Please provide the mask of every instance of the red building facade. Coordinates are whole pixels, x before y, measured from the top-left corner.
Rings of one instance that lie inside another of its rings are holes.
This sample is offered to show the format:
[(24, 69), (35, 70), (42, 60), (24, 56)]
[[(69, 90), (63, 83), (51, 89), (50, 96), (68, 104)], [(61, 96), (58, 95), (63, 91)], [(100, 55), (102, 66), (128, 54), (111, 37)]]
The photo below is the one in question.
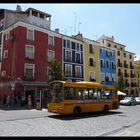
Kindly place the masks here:
[(56, 59), (60, 61), (62, 61), (62, 37), (60, 34), (53, 31), (41, 28), (40, 27), (29, 24), (19, 21), (13, 25), (3, 31), (2, 38), (3, 38), (2, 45), (2, 54), (1, 69), (0, 82), (1, 80), (0, 87), (0, 96), (4, 96), (9, 94), (13, 94), (17, 95), (23, 93), (27, 98), (28, 94), (31, 94), (33, 99), (34, 101), (36, 95), (37, 97), (39, 92), (45, 93), (47, 89), (48, 74), (49, 64), (51, 60)]

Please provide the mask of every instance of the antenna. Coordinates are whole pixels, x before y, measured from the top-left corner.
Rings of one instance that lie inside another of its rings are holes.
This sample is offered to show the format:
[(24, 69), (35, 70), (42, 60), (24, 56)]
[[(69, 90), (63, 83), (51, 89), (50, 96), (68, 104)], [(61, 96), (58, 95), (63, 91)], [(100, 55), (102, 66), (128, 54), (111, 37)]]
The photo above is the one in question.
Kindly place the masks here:
[(76, 22), (77, 14), (78, 13), (74, 12), (75, 18), (75, 23), (74, 28), (75, 26), (74, 31), (76, 35)]
[(78, 33), (80, 33), (80, 24), (81, 24), (83, 23), (79, 22), (78, 27)]
[(74, 27), (70, 26), (69, 29), (70, 27), (70, 33), (72, 36), (72, 28)]

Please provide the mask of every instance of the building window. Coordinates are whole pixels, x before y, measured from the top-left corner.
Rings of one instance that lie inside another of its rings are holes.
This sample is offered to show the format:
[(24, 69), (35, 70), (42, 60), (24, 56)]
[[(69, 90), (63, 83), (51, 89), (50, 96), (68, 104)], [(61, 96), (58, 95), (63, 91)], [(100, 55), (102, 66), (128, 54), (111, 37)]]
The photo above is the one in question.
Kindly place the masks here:
[(51, 50), (48, 50), (48, 62), (50, 62), (54, 60), (55, 58), (55, 52)]
[(102, 82), (105, 81), (105, 74), (103, 73), (100, 74), (101, 80)]
[(75, 76), (78, 77), (82, 77), (82, 73), (81, 66), (75, 66)]
[(116, 74), (112, 74), (112, 81), (114, 81), (115, 83), (116, 79)]
[(132, 59), (132, 55), (130, 53), (129, 58)]
[(76, 53), (75, 56), (76, 54), (75, 61), (77, 63), (81, 63), (81, 57), (80, 53)]
[(36, 17), (38, 16), (38, 12), (33, 10), (32, 11), (32, 15)]
[(26, 80), (34, 80), (35, 66), (35, 64), (29, 64), (25, 63), (24, 68), (24, 75)]
[(111, 63), (112, 70), (113, 69), (115, 69), (115, 64), (113, 60)]
[(72, 52), (70, 51), (65, 51), (65, 61), (67, 61), (71, 62), (72, 60)]
[(48, 45), (54, 46), (54, 37), (49, 35), (48, 38)]
[(70, 40), (67, 40), (67, 48), (70, 49)]
[(108, 69), (109, 65), (109, 60), (106, 60), (106, 66)]
[(114, 45), (115, 48), (118, 48), (116, 47), (118, 46)]
[(120, 51), (117, 51), (117, 52), (120, 57)]
[(27, 39), (30, 40), (34, 40), (34, 31), (29, 29), (27, 29)]
[(32, 59), (34, 59), (34, 46), (28, 45), (26, 45), (25, 50), (25, 58)]
[(111, 74), (110, 73), (106, 73), (106, 81), (111, 81), (112, 79), (111, 78)]
[(108, 43), (108, 47), (111, 47), (111, 45), (112, 44)]
[(124, 57), (126, 57), (126, 53), (124, 53)]
[(75, 42), (71, 42), (72, 49), (76, 50), (75, 49), (75, 45), (76, 47)]
[(70, 65), (66, 64), (65, 67), (65, 76), (70, 76), (71, 78), (72, 74), (72, 65)]
[(5, 77), (6, 75), (6, 71), (4, 69), (1, 73), (1, 77)]
[(100, 60), (100, 67), (104, 67), (104, 60)]
[(8, 58), (8, 50), (4, 50), (3, 58), (5, 59)]
[(92, 44), (89, 44), (89, 53), (92, 53), (93, 55), (94, 50)]
[(5, 35), (5, 40), (9, 40), (10, 38), (10, 33), (8, 31)]
[(101, 48), (100, 51), (101, 54), (103, 52)]
[(83, 51), (83, 45), (81, 43), (80, 46), (81, 51)]
[(79, 51), (80, 51), (80, 47), (79, 43), (76, 43), (76, 50)]
[(66, 47), (66, 41), (67, 40), (63, 39), (63, 47)]
[(89, 66), (94, 66), (94, 58), (89, 58)]
[(91, 73), (90, 71), (90, 81), (95, 81), (96, 77), (95, 74), (96, 73), (92, 71)]

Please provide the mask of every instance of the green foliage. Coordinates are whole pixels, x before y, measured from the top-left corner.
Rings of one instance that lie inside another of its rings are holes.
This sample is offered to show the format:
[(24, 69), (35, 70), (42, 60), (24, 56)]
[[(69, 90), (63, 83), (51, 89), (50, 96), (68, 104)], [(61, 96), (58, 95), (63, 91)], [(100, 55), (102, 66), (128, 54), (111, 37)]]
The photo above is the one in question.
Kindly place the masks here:
[(50, 66), (48, 74), (48, 81), (50, 82), (56, 80), (64, 80), (63, 76), (62, 75), (62, 70), (61, 63), (59, 61), (55, 60), (54, 60), (50, 62)]
[(124, 92), (125, 86), (124, 82), (123, 75), (120, 75), (118, 81), (118, 90)]

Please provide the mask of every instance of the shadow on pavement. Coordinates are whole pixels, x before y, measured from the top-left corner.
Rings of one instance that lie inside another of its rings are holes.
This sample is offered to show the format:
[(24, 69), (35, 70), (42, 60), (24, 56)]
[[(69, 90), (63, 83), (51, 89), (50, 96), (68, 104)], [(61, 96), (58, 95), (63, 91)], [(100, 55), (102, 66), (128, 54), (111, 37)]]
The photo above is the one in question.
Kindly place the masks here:
[(64, 120), (68, 121), (67, 120), (82, 119), (93, 117), (98, 117), (108, 115), (122, 114), (124, 112), (114, 111), (110, 111), (105, 113), (103, 112), (97, 112), (83, 113), (77, 116), (71, 115), (73, 114), (67, 115), (51, 115), (46, 117), (48, 117), (56, 119)]
[(8, 111), (17, 110), (28, 110), (27, 106), (22, 106), (16, 105), (7, 107), (9, 106), (5, 105), (1, 105), (0, 108), (0, 110)]

